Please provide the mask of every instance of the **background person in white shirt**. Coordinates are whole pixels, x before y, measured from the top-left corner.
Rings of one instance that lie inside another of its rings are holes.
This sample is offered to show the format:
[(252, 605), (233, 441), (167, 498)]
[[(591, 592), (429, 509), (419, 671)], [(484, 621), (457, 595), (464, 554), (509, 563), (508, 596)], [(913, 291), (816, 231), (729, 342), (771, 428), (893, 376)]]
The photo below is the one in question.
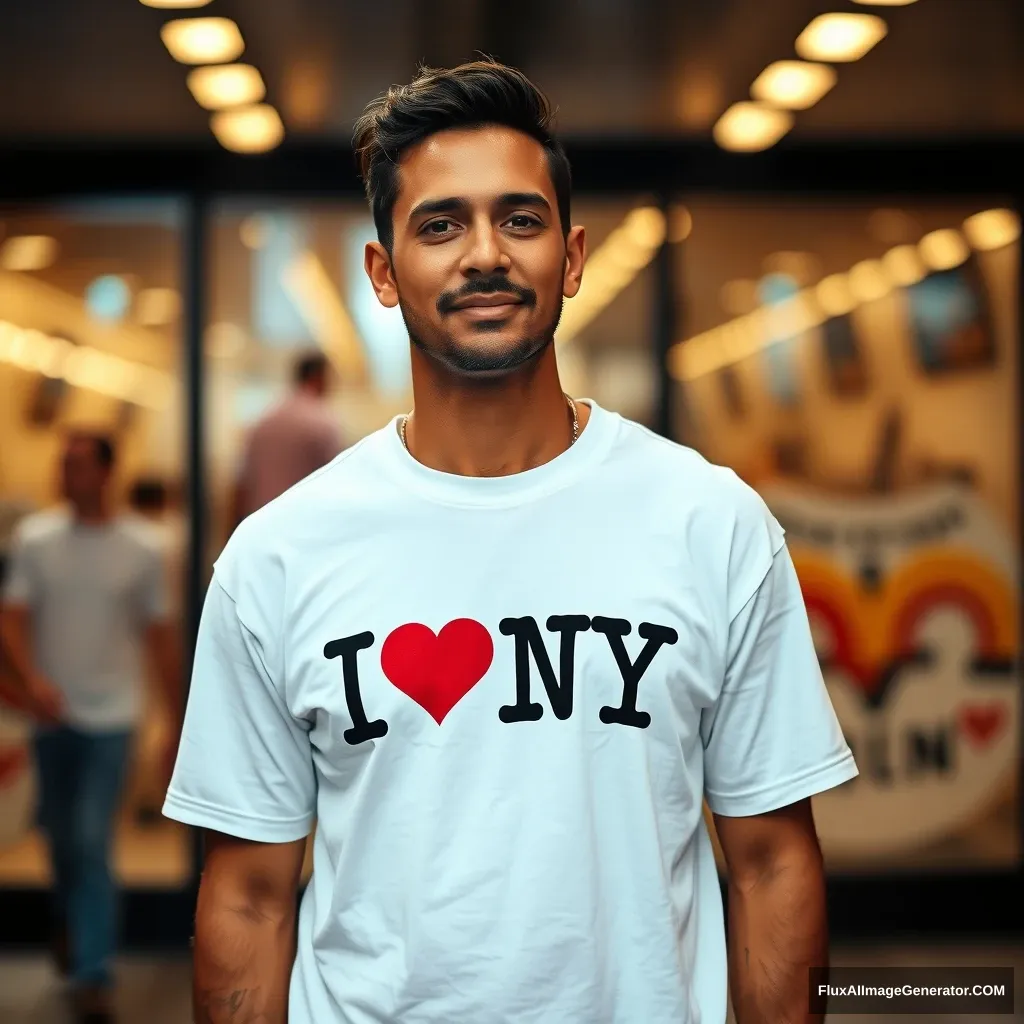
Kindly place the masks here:
[[(721, 894), (701, 804), (708, 798), (729, 868), (731, 981), (740, 1024), (807, 1020), (808, 968), (828, 960), (823, 867), (808, 798), (857, 775), (819, 670), (797, 579), (778, 522), (736, 475), (612, 412), (562, 393), (552, 342), (564, 298), (576, 295), (585, 269), (585, 229), (570, 222), (569, 168), (542, 96), (518, 71), (487, 62), (422, 75), (370, 105), (355, 134), (379, 240), (366, 249), (366, 268), (381, 303), (401, 307), (410, 336), (415, 407), (243, 522), (217, 563), (204, 609), (180, 753), (164, 812), (208, 831), (194, 942), (196, 1024), (439, 1024), (723, 1024), (726, 1014), (727, 958)], [(296, 921), (295, 900), (305, 841), (316, 819), (313, 872)]]
[(115, 452), (111, 440), (91, 433), (74, 433), (66, 442), (61, 467), (66, 507), (34, 514), (20, 521), (11, 548), (0, 627), (5, 650), (24, 688), (24, 703), (38, 721), (35, 746), (40, 794), (39, 820), (49, 845), (54, 880), (56, 951), (61, 968), (71, 977), (78, 1020), (97, 1024), (112, 1020), (112, 959), (117, 941), (117, 892), (110, 861), (113, 835), (132, 737), (143, 705), (146, 653), (156, 661), (176, 728), (181, 721), (177, 647), (169, 624), (164, 554), (146, 526), (114, 513), (110, 491)]

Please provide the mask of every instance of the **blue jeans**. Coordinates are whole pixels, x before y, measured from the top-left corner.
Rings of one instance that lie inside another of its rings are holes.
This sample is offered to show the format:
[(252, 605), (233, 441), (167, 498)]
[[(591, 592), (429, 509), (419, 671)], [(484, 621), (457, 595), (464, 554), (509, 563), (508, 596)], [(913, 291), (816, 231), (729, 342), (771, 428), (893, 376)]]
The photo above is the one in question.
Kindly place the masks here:
[(66, 927), (72, 982), (79, 985), (108, 985), (111, 981), (111, 961), (118, 943), (118, 894), (110, 863), (114, 830), (131, 739), (130, 731), (91, 734), (63, 726), (39, 731), (35, 739), (40, 791), (39, 822), (49, 845), (54, 884), (54, 910), (57, 921)]

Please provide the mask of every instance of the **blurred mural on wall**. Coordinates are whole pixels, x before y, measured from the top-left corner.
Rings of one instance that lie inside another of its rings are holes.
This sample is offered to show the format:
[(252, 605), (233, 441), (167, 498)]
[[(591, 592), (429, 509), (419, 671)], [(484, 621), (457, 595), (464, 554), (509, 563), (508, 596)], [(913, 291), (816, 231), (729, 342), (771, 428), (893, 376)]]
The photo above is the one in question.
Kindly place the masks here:
[[(887, 218), (872, 206), (705, 201), (692, 205), (693, 229), (683, 260), (689, 321), (685, 339), (670, 355), (682, 404), (677, 430), (712, 461), (731, 466), (759, 491), (784, 528), (798, 570), (826, 683), (861, 772), (860, 778), (815, 799), (815, 812), (829, 868), (835, 873), (1009, 868), (1020, 862), (1021, 684), (1019, 630), (1018, 303), (1019, 217), (1000, 205), (911, 207)], [(782, 262), (799, 288), (780, 303), (763, 296)], [(880, 233), (878, 225), (895, 223), (901, 233)]]

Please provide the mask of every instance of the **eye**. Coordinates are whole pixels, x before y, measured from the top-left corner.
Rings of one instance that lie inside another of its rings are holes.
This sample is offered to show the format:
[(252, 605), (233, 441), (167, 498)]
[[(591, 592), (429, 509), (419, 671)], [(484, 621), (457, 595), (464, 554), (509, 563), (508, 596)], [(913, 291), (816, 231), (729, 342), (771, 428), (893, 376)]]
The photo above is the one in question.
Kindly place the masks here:
[(449, 219), (443, 219), (434, 220), (425, 225), (422, 231), (425, 234), (437, 237), (449, 234), (455, 226), (454, 222)]
[(541, 222), (537, 218), (532, 215), (524, 213), (518, 213), (511, 216), (506, 222), (508, 226), (516, 230), (522, 230), (535, 228), (541, 226)]

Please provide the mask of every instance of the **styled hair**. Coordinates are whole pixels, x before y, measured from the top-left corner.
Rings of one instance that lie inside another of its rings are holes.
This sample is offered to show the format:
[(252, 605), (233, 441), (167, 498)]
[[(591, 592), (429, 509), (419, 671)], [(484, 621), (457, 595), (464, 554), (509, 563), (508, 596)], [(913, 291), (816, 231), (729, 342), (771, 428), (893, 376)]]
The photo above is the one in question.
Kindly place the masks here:
[(296, 384), (303, 384), (315, 379), (325, 377), (328, 366), (328, 360), (322, 352), (310, 352), (299, 357), (295, 364), (294, 371), (294, 380)]
[(393, 212), (399, 189), (398, 164), (403, 151), (444, 130), (497, 125), (515, 129), (535, 139), (545, 148), (564, 235), (570, 231), (571, 169), (565, 152), (553, 133), (553, 111), (546, 97), (522, 72), (492, 60), (480, 60), (449, 69), (421, 68), (410, 84), (393, 86), (367, 106), (354, 128), (353, 143), (380, 243), (390, 252), (394, 241)]

